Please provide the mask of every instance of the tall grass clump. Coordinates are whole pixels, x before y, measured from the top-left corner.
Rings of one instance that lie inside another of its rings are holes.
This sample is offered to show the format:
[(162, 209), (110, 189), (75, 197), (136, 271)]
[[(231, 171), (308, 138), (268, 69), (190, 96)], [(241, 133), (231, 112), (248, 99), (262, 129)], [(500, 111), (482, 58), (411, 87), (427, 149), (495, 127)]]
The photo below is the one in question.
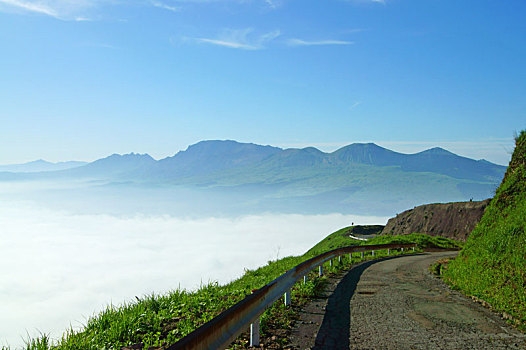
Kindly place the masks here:
[(526, 131), (522, 131), (515, 139), (516, 145), (507, 171), (501, 184), (479, 223), (469, 236), (464, 248), (456, 259), (450, 263), (444, 274), (445, 280), (466, 293), (483, 299), (491, 304), (497, 310), (511, 314), (519, 322), (521, 328), (525, 331), (526, 319)]

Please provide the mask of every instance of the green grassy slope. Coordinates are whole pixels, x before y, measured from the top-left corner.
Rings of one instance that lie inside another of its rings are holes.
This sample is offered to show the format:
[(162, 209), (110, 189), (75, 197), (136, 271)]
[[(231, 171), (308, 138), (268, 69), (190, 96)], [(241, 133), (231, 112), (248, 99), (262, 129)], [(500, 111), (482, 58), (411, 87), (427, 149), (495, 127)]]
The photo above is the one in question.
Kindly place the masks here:
[(498, 310), (507, 312), (523, 322), (522, 328), (526, 329), (524, 325), (526, 321), (526, 131), (522, 131), (516, 139), (516, 145), (511, 161), (504, 178), (494, 197), (480, 222), (472, 232), (468, 239), (464, 248), (458, 257), (450, 263), (444, 274), (445, 279), (467, 293), (476, 296), (485, 300)]
[[(317, 244), (306, 253), (307, 254), (317, 255), (330, 250), (346, 246), (369, 245), (397, 243), (402, 244), (417, 243), (419, 249), (433, 248), (454, 249), (460, 249), (462, 246), (462, 242), (456, 241), (446, 238), (438, 236), (430, 236), (426, 234), (415, 233), (407, 235), (384, 235), (378, 236), (367, 241), (360, 241), (349, 238), (348, 235), (353, 231), (353, 227), (346, 227), (331, 234)], [(372, 228), (371, 232), (367, 232), (368, 234), (372, 234), (381, 232), (381, 226), (368, 226)]]
[[(422, 247), (433, 246), (446, 247), (455, 246), (454, 242), (440, 240), (426, 235), (382, 236), (366, 242), (349, 239), (348, 234), (354, 227), (348, 227), (331, 234), (302, 256), (288, 257), (275, 261), (269, 261), (267, 265), (254, 270), (247, 270), (242, 277), (225, 285), (214, 283), (202, 286), (198, 291), (175, 290), (165, 295), (150, 295), (129, 303), (117, 306), (111, 305), (105, 310), (89, 319), (81, 331), (68, 330), (59, 341), (51, 341), (48, 336), (44, 335), (36, 339), (28, 339), (27, 350), (69, 349), (117, 349), (132, 344), (143, 343), (143, 348), (162, 347), (173, 343), (235, 303), (241, 300), (253, 290), (263, 286), (298, 264), (321, 253), (343, 246), (366, 244), (401, 243), (419, 242)], [(297, 284), (292, 292), (294, 299), (313, 296), (320, 282), (314, 270), (307, 285)], [(287, 310), (278, 302), (263, 315), (262, 320), (263, 333), (267, 324), (276, 318), (276, 314), (282, 314), (282, 319), (286, 319)], [(348, 267), (352, 263), (358, 261), (359, 257), (353, 257), (352, 261), (345, 255), (340, 267), (337, 263), (333, 268), (325, 267), (326, 272), (342, 267)], [(382, 226), (361, 227), (362, 231), (380, 231)], [(376, 257), (386, 256), (386, 251), (378, 251)], [(372, 258), (369, 252), (364, 258)], [(392, 251), (391, 256), (401, 252)]]
[(453, 240), (448, 238), (437, 236), (431, 236), (426, 234), (416, 233), (405, 235), (381, 235), (367, 241), (367, 244), (381, 244), (398, 243), (400, 244), (417, 243), (419, 249), (437, 248), (442, 249), (446, 249), (457, 250), (462, 248), (463, 242)]

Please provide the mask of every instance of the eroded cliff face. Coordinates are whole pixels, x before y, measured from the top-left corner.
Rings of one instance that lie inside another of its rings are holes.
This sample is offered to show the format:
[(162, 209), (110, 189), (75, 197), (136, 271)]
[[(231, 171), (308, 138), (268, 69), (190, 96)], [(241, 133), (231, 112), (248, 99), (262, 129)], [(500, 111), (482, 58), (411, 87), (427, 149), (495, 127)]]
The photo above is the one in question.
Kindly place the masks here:
[(445, 203), (429, 204), (416, 207), (399, 214), (395, 217), (390, 219), (387, 223), (381, 234), (385, 234), (398, 235), (416, 233), (423, 233), (435, 236), (441, 236), (461, 241), (465, 241), (470, 233), (483, 216), (485, 208), (489, 205), (490, 199), (482, 201)]

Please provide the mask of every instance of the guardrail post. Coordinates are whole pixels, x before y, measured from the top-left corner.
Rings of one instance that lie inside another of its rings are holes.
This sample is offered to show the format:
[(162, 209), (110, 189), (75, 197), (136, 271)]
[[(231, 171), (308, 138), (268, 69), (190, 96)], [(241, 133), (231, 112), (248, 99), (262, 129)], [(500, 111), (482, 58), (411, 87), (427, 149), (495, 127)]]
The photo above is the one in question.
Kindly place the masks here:
[(372, 251), (372, 255), (374, 258), (375, 254), (375, 251), (373, 249)]
[(291, 291), (289, 288), (289, 290), (285, 292), (284, 297), (284, 302), (285, 306), (289, 306), (291, 303)]
[(415, 247), (413, 245), (412, 250), (413, 248), (413, 253), (415, 251)]
[(390, 249), (387, 249), (387, 255), (390, 255)]
[(320, 264), (319, 267), (319, 276), (323, 276), (323, 264)]
[(306, 284), (308, 280), (308, 276), (306, 275), (304, 275), (303, 280), (303, 284)]
[(342, 259), (340, 254), (338, 257), (338, 263), (341, 264)]
[(401, 250), (402, 254), (404, 252), (404, 248), (402, 246)]
[(352, 253), (349, 253), (349, 260), (352, 260)]
[(330, 259), (330, 264), (329, 262), (331, 268), (333, 265), (333, 261), (334, 260)]
[(259, 316), (250, 326), (250, 346), (252, 347), (261, 345), (260, 344), (260, 321)]

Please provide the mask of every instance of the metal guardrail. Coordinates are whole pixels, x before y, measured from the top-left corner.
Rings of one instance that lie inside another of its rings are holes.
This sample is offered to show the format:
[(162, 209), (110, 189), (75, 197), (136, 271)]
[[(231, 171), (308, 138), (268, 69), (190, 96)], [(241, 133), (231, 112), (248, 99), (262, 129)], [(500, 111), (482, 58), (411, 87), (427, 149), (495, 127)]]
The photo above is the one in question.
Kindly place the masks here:
[(323, 263), (333, 259), (342, 255), (363, 252), (372, 251), (373, 255), (375, 250), (387, 250), (389, 255), (390, 249), (414, 248), (417, 244), (385, 244), (381, 245), (357, 246), (340, 248), (327, 252), (305, 261), (256, 291), (192, 332), (174, 344), (168, 347), (167, 350), (195, 349), (223, 349), (229, 346), (239, 335), (250, 327), (251, 333), (251, 345), (259, 345), (259, 316), (278, 299), (283, 295), (285, 298), (285, 304), (290, 304), (290, 291), (294, 284), (301, 278), (305, 280), (311, 270), (319, 266), (319, 274), (323, 275)]

